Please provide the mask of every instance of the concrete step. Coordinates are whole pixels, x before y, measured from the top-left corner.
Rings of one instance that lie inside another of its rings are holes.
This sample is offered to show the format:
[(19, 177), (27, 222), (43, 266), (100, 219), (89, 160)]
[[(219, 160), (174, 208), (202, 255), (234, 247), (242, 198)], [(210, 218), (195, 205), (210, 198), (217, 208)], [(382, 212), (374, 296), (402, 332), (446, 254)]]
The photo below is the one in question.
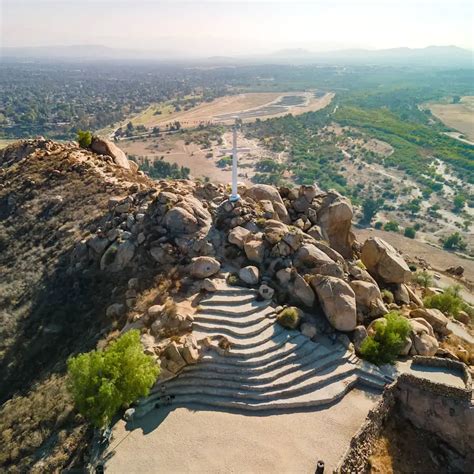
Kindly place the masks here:
[(204, 304), (199, 305), (200, 309), (197, 311), (200, 313), (204, 313), (207, 315), (222, 315), (227, 316), (242, 317), (251, 315), (257, 313), (263, 309), (268, 308), (272, 311), (269, 312), (274, 312), (274, 309), (270, 306), (271, 302), (266, 300), (262, 301), (255, 301), (237, 306), (233, 305), (207, 306)]
[(230, 375), (225, 375), (220, 378), (211, 376), (215, 374), (203, 374), (197, 376), (191, 373), (187, 373), (165, 384), (166, 389), (166, 393), (175, 393), (175, 390), (181, 387), (192, 387), (196, 386), (201, 387), (226, 388), (235, 391), (245, 391), (261, 393), (290, 389), (306, 381), (320, 378), (326, 375), (335, 374), (347, 370), (354, 371), (358, 371), (357, 367), (345, 363), (345, 358), (335, 359), (331, 359), (327, 358), (327, 360), (314, 361), (303, 368), (295, 364), (292, 371), (287, 373), (282, 376), (273, 376), (272, 378), (260, 377), (246, 378), (242, 380), (236, 380)]
[(208, 296), (200, 300), (199, 304), (201, 305), (214, 306), (223, 304), (226, 305), (232, 305), (232, 306), (250, 303), (256, 300), (257, 292), (250, 292), (243, 292), (235, 294), (231, 294), (227, 295), (219, 293)]
[[(347, 354), (341, 351), (332, 353), (316, 348), (318, 349), (306, 353), (299, 351), (284, 358), (280, 361), (273, 362), (260, 368), (248, 368), (235, 370), (235, 367), (218, 364), (207, 363), (204, 367), (199, 366), (202, 364), (186, 367), (181, 374), (181, 378), (195, 377), (196, 378), (214, 379), (218, 381), (224, 380), (233, 381), (243, 384), (250, 384), (255, 385), (272, 383), (278, 380), (285, 381), (287, 376), (291, 377), (296, 376), (298, 371), (309, 371), (310, 369), (323, 370), (328, 367), (342, 363), (347, 360)], [(178, 382), (179, 378), (169, 382), (163, 382), (167, 387), (169, 383)], [(161, 384), (157, 383), (156, 387)]]
[(247, 338), (257, 336), (264, 330), (275, 325), (274, 320), (267, 318), (265, 318), (249, 328), (237, 327), (228, 328), (219, 327), (212, 323), (195, 321), (193, 323), (193, 330), (198, 332), (205, 336), (208, 335), (222, 335), (237, 339), (244, 340)]
[[(196, 394), (176, 395), (172, 402), (173, 406), (185, 406), (190, 404), (194, 404), (253, 412), (273, 410), (289, 410), (320, 407), (321, 406), (333, 403), (340, 399), (353, 387), (358, 383), (358, 376), (355, 374), (334, 382), (324, 388), (324, 390), (313, 390), (309, 392), (289, 398), (276, 398), (269, 400), (256, 401), (238, 400), (232, 397), (224, 397), (213, 395)], [(141, 409), (146, 411), (146, 407)]]
[(230, 337), (227, 338), (232, 345), (232, 349), (242, 349), (250, 347), (254, 347), (259, 344), (264, 343), (271, 339), (280, 335), (281, 334), (297, 335), (302, 334), (296, 330), (288, 330), (275, 323), (270, 327), (264, 330), (256, 336), (245, 338), (247, 339), (241, 339)]
[(250, 327), (255, 324), (273, 314), (273, 310), (270, 308), (261, 310), (250, 315), (244, 316), (234, 315), (230, 313), (222, 314), (213, 314), (208, 312), (208, 311), (195, 314), (194, 321), (212, 324), (218, 327)]
[(171, 396), (186, 395), (206, 395), (232, 398), (245, 400), (247, 403), (285, 399), (292, 398), (318, 390), (326, 390), (331, 384), (357, 373), (357, 369), (352, 366), (342, 365), (329, 372), (304, 379), (291, 385), (287, 385), (282, 388), (278, 387), (270, 387), (262, 390), (262, 387), (236, 388), (227, 383), (224, 383), (217, 387), (208, 385), (190, 384), (175, 385), (168, 389), (166, 394)]
[(244, 360), (249, 360), (274, 352), (289, 343), (293, 344), (294, 347), (305, 342), (305, 338), (310, 344), (309, 339), (302, 335), (303, 334), (295, 335), (282, 334), (262, 344), (243, 349), (236, 349), (231, 347), (229, 351), (224, 354), (225, 360), (234, 361), (239, 359)]
[(274, 347), (267, 350), (263, 355), (251, 356), (246, 358), (236, 357), (232, 357), (228, 355), (222, 356), (215, 354), (207, 354), (202, 357), (201, 363), (210, 362), (216, 363), (220, 362), (225, 365), (239, 367), (259, 367), (267, 364), (273, 361), (305, 348), (309, 351), (313, 350), (315, 348), (308, 345), (312, 342), (303, 336), (302, 336), (297, 340), (286, 341), (283, 345)]

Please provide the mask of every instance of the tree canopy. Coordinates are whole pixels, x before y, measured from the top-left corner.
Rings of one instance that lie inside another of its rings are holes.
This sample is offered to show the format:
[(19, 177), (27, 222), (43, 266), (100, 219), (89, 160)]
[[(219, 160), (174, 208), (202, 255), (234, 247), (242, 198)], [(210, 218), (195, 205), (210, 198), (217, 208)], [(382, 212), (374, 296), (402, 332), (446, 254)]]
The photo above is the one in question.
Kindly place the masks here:
[(141, 344), (139, 331), (133, 330), (126, 333), (113, 342), (105, 350), (96, 350), (78, 355), (69, 359), (68, 364), (69, 388), (73, 396), (77, 410), (98, 427), (106, 426), (121, 407), (126, 407), (139, 398), (147, 395), (158, 377), (159, 370), (151, 356), (145, 355)]

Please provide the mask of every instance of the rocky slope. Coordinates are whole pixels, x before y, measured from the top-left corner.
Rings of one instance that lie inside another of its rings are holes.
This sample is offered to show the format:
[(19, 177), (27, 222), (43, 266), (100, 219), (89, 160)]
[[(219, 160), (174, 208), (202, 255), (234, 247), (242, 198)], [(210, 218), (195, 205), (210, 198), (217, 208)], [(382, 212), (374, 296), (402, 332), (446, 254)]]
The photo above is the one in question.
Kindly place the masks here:
[[(18, 142), (0, 152), (0, 358), (2, 406), (0, 413), (0, 430), (4, 441), (0, 461), (3, 468), (52, 469), (86, 462), (80, 451), (90, 433), (84, 421), (74, 413), (65, 388), (64, 369), (68, 355), (90, 349), (131, 328), (140, 328), (144, 348), (162, 367), (162, 379), (173, 378), (186, 366), (198, 363), (208, 350), (232, 351), (232, 343), (222, 334), (207, 338), (193, 337), (194, 312), (203, 294), (216, 291), (225, 272), (230, 272), (229, 283), (256, 288), (260, 299), (272, 300), (281, 306), (296, 305), (300, 315), (295, 327), (311, 338), (319, 331), (330, 337), (339, 337), (346, 347), (358, 347), (373, 327), (373, 321), (395, 308), (409, 319), (412, 329), (402, 353), (429, 355), (436, 353), (458, 358), (459, 354), (439, 350), (439, 343), (449, 335), (448, 318), (440, 312), (423, 308), (419, 290), (410, 285), (411, 271), (402, 256), (392, 247), (377, 237), (358, 244), (351, 231), (352, 204), (336, 192), (323, 192), (313, 185), (292, 189), (259, 185), (241, 188), (242, 201), (229, 203), (227, 186), (191, 181), (150, 181), (113, 145), (96, 139), (91, 150), (41, 139)], [(50, 389), (57, 393), (53, 410), (44, 396), (41, 411), (36, 400)], [(390, 290), (395, 301), (385, 302), (381, 290)], [(323, 326), (314, 323), (317, 316), (325, 322)], [(29, 414), (35, 410), (42, 414), (34, 417)]]

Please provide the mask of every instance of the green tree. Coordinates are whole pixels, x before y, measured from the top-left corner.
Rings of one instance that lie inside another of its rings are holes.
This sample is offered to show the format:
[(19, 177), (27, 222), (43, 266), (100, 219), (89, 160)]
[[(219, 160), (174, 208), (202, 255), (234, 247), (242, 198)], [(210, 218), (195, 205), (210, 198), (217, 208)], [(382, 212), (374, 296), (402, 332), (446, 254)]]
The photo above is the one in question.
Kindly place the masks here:
[(416, 235), (416, 232), (414, 228), (412, 227), (406, 227), (404, 230), (404, 236), (409, 238), (414, 239)]
[(387, 231), (389, 231), (398, 232), (399, 228), (399, 226), (398, 222), (394, 221), (388, 221), (384, 226), (384, 230)]
[(448, 250), (465, 250), (467, 246), (467, 245), (463, 238), (459, 232), (455, 232), (442, 241), (443, 245), (443, 249), (444, 248)]
[(454, 197), (453, 204), (454, 208), (454, 212), (458, 213), (462, 211), (464, 209), (466, 201), (466, 197), (464, 195), (460, 194), (459, 194)]
[(362, 220), (363, 223), (370, 223), (372, 219), (378, 211), (384, 204), (384, 199), (374, 199), (370, 197), (364, 200), (362, 204), (363, 219)]
[(81, 148), (87, 148), (91, 145), (92, 141), (92, 133), (89, 131), (78, 130), (77, 135), (77, 140)]
[(390, 312), (382, 319), (376, 322), (374, 326), (375, 331), (374, 335), (367, 337), (362, 343), (360, 350), (362, 357), (376, 364), (393, 363), (403, 346), (410, 331), (410, 325), (407, 319), (396, 312)]
[(122, 407), (126, 407), (139, 398), (148, 395), (150, 389), (156, 381), (159, 371), (152, 357), (144, 354), (140, 339), (140, 334), (138, 330), (133, 330), (126, 333), (113, 342), (105, 350), (97, 350), (71, 357), (68, 361), (69, 388), (72, 394), (78, 411), (98, 427), (102, 427), (108, 424), (116, 412)]

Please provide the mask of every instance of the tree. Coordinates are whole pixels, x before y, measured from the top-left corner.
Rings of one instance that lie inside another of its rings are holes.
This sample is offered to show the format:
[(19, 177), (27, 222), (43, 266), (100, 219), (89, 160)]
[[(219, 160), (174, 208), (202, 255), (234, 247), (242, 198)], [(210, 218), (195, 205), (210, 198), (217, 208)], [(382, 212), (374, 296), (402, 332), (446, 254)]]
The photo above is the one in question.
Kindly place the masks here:
[(464, 208), (466, 200), (465, 196), (461, 194), (459, 194), (455, 196), (453, 202), (454, 209), (452, 210), (457, 213), (461, 212)]
[(374, 199), (370, 197), (364, 200), (362, 204), (362, 208), (363, 216), (362, 222), (368, 224), (383, 205), (385, 200), (378, 198), (380, 199)]
[(78, 411), (88, 419), (97, 427), (104, 427), (109, 423), (116, 412), (122, 407), (126, 407), (139, 398), (148, 395), (150, 389), (156, 381), (159, 371), (152, 357), (144, 354), (140, 339), (140, 334), (138, 330), (133, 330), (126, 333), (113, 342), (104, 350), (98, 350), (72, 357), (68, 360), (68, 366), (69, 388), (73, 396)]
[(91, 145), (92, 141), (92, 133), (89, 131), (78, 130), (77, 135), (77, 140), (81, 148), (87, 148)]
[(467, 246), (467, 245), (463, 238), (459, 232), (454, 232), (454, 233), (447, 237), (446, 239), (442, 240), (443, 248), (444, 248), (448, 250), (465, 250)]
[(416, 235), (416, 232), (414, 228), (412, 227), (406, 227), (404, 231), (404, 236), (409, 238), (414, 239)]
[(373, 363), (378, 364), (393, 363), (403, 346), (410, 331), (410, 325), (407, 319), (396, 312), (390, 312), (382, 319), (376, 321), (374, 325), (375, 333), (364, 340), (361, 345), (360, 352), (363, 357)]
[(399, 228), (399, 226), (398, 222), (394, 221), (388, 221), (384, 226), (384, 230), (387, 231), (389, 231), (398, 232)]

